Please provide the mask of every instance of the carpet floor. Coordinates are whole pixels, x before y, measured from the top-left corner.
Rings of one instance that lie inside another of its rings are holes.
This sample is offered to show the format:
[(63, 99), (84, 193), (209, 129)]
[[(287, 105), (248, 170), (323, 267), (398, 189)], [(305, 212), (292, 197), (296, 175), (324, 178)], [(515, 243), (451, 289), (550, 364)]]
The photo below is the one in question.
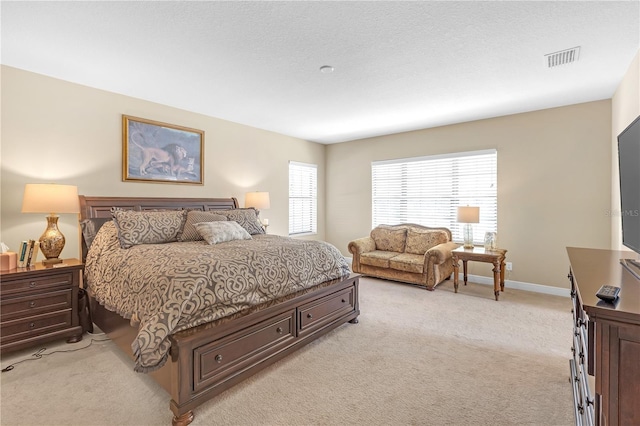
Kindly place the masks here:
[[(572, 323), (570, 298), (507, 289), (496, 303), (490, 286), (470, 283), (455, 295), (452, 282), (446, 281), (431, 293), (419, 287), (363, 277), (360, 282), (360, 323), (342, 326), (194, 410), (194, 426), (203, 425), (570, 425), (574, 423), (569, 368)], [(133, 372), (132, 362), (104, 337), (85, 335), (83, 341), (75, 344), (55, 343), (46, 346), (45, 354), (61, 350), (36, 360), (32, 355), (38, 348), (2, 356), (2, 368), (24, 359), (34, 359), (20, 363), (0, 376), (0, 425), (170, 425), (169, 395), (148, 376)]]

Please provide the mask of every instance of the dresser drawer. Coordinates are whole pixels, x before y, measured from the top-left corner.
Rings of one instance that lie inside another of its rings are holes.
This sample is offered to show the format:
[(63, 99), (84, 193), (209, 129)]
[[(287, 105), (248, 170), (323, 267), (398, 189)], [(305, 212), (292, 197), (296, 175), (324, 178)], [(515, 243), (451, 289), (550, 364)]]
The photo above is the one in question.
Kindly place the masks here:
[(298, 335), (303, 336), (316, 330), (332, 322), (343, 315), (350, 313), (355, 310), (355, 287), (350, 287), (334, 293), (302, 306), (298, 309), (299, 317), (299, 326)]
[(218, 383), (229, 379), (231, 375), (236, 375), (265, 359), (268, 355), (277, 353), (294, 343), (295, 339), (295, 309), (276, 316), (271, 319), (239, 331), (206, 345), (196, 348), (193, 353), (194, 359), (194, 390), (197, 391), (214, 383)]
[(71, 327), (72, 323), (72, 308), (64, 310), (7, 321), (3, 321), (0, 326), (0, 336), (2, 344), (6, 343), (52, 332), (61, 329)]
[(17, 317), (27, 317), (47, 312), (63, 310), (72, 307), (72, 287), (66, 289), (58, 290), (45, 293), (30, 294), (26, 296), (22, 296), (9, 298), (3, 298), (1, 304), (1, 315), (0, 317), (3, 322)]
[(67, 286), (71, 287), (73, 283), (73, 272), (60, 272), (62, 273), (51, 274), (44, 276), (35, 277), (11, 280), (3, 280), (1, 284), (1, 293), (3, 298), (11, 295), (25, 291), (37, 291), (42, 289), (45, 290), (57, 287)]

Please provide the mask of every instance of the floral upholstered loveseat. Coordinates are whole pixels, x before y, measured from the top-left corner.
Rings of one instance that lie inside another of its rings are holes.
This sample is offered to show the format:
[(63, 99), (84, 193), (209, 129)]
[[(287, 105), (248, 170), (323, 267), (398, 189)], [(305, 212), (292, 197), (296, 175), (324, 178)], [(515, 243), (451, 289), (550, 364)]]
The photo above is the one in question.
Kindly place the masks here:
[(415, 224), (400, 224), (398, 225), (380, 225), (372, 230), (369, 237), (361, 238), (350, 242), (348, 247), (353, 256), (352, 267), (353, 272), (380, 278), (416, 284), (424, 286), (429, 290), (433, 290), (435, 286), (451, 276), (453, 272), (452, 251), (460, 245), (451, 241), (452, 237), (449, 228), (432, 228)]

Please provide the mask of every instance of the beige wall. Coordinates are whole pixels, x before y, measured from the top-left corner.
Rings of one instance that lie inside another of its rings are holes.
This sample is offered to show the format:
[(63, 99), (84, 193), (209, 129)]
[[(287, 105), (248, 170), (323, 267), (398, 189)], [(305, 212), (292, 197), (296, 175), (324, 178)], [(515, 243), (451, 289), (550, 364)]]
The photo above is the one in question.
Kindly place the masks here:
[[(617, 167), (615, 137), (640, 111), (640, 64), (636, 56), (612, 101), (608, 100), (325, 146), (174, 108), (66, 82), (8, 67), (2, 66), (1, 175), (1, 240), (14, 249), (22, 239), (39, 237), (45, 226), (44, 215), (19, 213), (25, 183), (52, 182), (78, 185), (80, 193), (89, 195), (215, 197), (236, 196), (243, 205), (244, 193), (253, 190), (270, 190), (272, 207), (261, 215), (270, 219), (270, 232), (286, 236), (288, 211), (288, 160), (319, 164), (319, 199), (318, 238), (331, 242), (347, 255), (347, 241), (368, 234), (371, 224), (370, 161), (492, 148), (498, 149), (499, 244), (509, 250), (508, 257), (514, 267), (507, 279), (566, 288), (567, 261), (564, 246), (606, 247), (619, 245), (619, 225), (608, 213), (620, 207), (616, 199)], [(131, 115), (205, 130), (205, 186), (199, 186), (121, 182), (121, 114)], [(77, 221), (74, 215), (61, 215), (60, 226), (67, 239), (63, 257), (78, 257)], [(489, 265), (474, 264), (471, 273), (490, 276)]]
[[(565, 246), (578, 246), (608, 248), (610, 240), (611, 227), (607, 212), (610, 207), (611, 191), (611, 101), (600, 101), (484, 120), (331, 145), (327, 146), (327, 239), (346, 254), (348, 241), (369, 234), (371, 227), (371, 161), (493, 148), (498, 151), (498, 240), (501, 247), (508, 249), (507, 260), (513, 262), (513, 271), (506, 277), (511, 280), (567, 288), (568, 263)], [(470, 264), (471, 273), (490, 277), (490, 264)]]
[[(1, 88), (2, 113), (1, 144), (1, 240), (15, 250), (22, 239), (39, 238), (46, 226), (45, 214), (24, 214), (20, 212), (25, 183), (41, 183), (52, 182), (77, 185), (81, 194), (100, 196), (236, 197), (243, 206), (245, 192), (259, 190), (270, 191), (271, 207), (260, 215), (270, 219), (269, 233), (288, 234), (288, 160), (318, 164), (319, 196), (318, 239), (324, 239), (324, 200), (325, 146), (170, 107), (66, 82), (13, 68), (3, 66)], [(123, 182), (121, 177), (122, 151), (121, 114), (130, 115), (205, 130), (205, 184), (201, 186)], [(79, 257), (77, 217), (61, 214), (59, 225), (67, 240), (62, 257)]]
[(621, 133), (634, 119), (640, 115), (640, 51), (639, 51), (622, 80), (612, 99), (612, 141), (611, 145), (612, 173), (611, 188), (612, 186), (611, 213), (611, 228), (612, 230), (611, 249), (626, 249), (622, 246), (620, 208), (619, 174), (618, 165), (617, 135)]

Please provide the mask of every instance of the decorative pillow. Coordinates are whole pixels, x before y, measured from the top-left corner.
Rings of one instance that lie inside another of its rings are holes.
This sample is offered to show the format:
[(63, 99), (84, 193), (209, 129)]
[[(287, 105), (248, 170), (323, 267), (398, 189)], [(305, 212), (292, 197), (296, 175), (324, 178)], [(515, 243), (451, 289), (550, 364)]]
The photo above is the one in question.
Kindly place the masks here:
[(121, 247), (126, 249), (138, 244), (151, 244), (166, 243), (178, 241), (183, 229), (187, 214), (187, 210), (167, 211), (138, 211), (122, 210), (113, 208), (111, 211), (117, 229)]
[(186, 220), (182, 234), (180, 237), (180, 241), (198, 241), (203, 239), (201, 235), (198, 232), (194, 225), (201, 222), (227, 221), (226, 216), (209, 212), (196, 210), (192, 210), (187, 213)]
[(90, 219), (86, 219), (80, 222), (83, 238), (85, 244), (88, 250), (89, 249), (97, 233), (103, 224), (107, 222), (112, 220), (112, 218), (92, 218)]
[(371, 236), (375, 242), (377, 250), (400, 252), (404, 252), (406, 239), (406, 229), (400, 229), (389, 227), (391, 226), (380, 225), (371, 231)]
[(442, 230), (425, 230), (421, 231), (409, 229), (407, 235), (405, 253), (424, 255), (427, 250), (439, 244), (448, 242), (448, 234)]
[(238, 208), (240, 209), (220, 210), (211, 211), (217, 214), (224, 215), (228, 221), (234, 221), (241, 225), (250, 235), (264, 234), (265, 232), (258, 218), (259, 212), (254, 208)]
[(193, 224), (199, 234), (211, 245), (229, 241), (240, 240), (248, 240), (252, 239), (251, 235), (235, 221), (216, 221), (212, 222), (204, 222)]

